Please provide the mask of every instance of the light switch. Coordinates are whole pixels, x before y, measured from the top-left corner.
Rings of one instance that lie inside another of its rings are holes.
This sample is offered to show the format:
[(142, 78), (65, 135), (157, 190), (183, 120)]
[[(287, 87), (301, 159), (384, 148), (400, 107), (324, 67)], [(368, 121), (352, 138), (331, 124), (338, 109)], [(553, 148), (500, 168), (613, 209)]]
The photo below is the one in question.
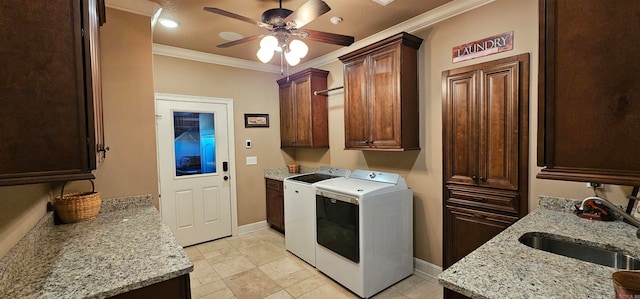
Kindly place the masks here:
[(256, 156), (252, 156), (250, 157), (246, 157), (246, 165), (256, 165), (257, 163), (257, 158)]

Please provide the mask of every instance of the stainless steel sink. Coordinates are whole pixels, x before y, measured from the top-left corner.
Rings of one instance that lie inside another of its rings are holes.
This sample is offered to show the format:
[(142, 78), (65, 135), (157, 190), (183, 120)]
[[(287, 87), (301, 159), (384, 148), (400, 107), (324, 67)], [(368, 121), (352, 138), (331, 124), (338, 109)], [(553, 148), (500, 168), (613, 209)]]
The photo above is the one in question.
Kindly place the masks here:
[(620, 249), (599, 247), (596, 244), (592, 245), (577, 243), (566, 237), (544, 233), (533, 232), (526, 233), (518, 239), (521, 243), (532, 248), (584, 261), (602, 265), (618, 269), (635, 270), (640, 270), (640, 260), (624, 253)]

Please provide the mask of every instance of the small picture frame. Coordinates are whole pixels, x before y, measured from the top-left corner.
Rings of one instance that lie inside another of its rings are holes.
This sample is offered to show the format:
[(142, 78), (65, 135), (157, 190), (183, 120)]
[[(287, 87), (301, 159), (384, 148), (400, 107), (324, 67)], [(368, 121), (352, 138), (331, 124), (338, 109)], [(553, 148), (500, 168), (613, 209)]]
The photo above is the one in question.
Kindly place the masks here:
[(245, 128), (262, 127), (269, 127), (269, 115), (267, 114), (244, 114), (245, 126)]

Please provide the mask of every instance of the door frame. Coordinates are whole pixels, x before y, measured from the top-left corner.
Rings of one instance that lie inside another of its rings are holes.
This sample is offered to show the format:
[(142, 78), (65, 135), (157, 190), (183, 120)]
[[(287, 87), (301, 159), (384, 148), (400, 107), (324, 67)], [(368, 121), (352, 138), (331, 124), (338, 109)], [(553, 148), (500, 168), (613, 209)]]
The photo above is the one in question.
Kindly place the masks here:
[[(154, 112), (157, 107), (157, 101), (159, 100), (181, 102), (192, 102), (199, 103), (220, 104), (225, 105), (227, 114), (228, 141), (229, 147), (228, 151), (229, 155), (229, 171), (230, 183), (229, 181), (231, 208), (231, 222), (232, 236), (238, 235), (237, 203), (236, 176), (236, 169), (235, 165), (236, 160), (235, 153), (234, 128), (234, 122), (233, 99), (185, 95), (162, 93), (154, 93)], [(156, 158), (158, 181), (158, 194), (160, 194), (161, 187), (160, 174), (160, 165), (158, 153), (157, 122), (156, 123)], [(162, 210), (162, 201), (159, 199), (159, 206)]]

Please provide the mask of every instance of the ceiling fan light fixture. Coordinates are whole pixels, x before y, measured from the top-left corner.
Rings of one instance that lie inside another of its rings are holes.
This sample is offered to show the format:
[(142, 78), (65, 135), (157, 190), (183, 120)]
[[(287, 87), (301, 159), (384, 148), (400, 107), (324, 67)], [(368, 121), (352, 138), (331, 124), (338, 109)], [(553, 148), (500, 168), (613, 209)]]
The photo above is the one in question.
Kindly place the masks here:
[(167, 28), (177, 28), (180, 24), (177, 20), (161, 17), (163, 18), (159, 18), (158, 21), (162, 25)]
[(263, 63), (267, 63), (272, 59), (274, 55), (274, 51), (273, 49), (269, 49), (262, 47), (257, 51), (256, 55), (261, 62)]
[(295, 39), (290, 42), (289, 47), (290, 51), (300, 58), (304, 58), (307, 54), (309, 49), (308, 47), (303, 41)]
[(260, 42), (260, 47), (264, 49), (267, 49), (272, 51), (276, 49), (278, 46), (278, 40), (275, 36), (271, 35), (266, 35), (268, 36), (263, 37)]
[(296, 55), (293, 51), (290, 50), (285, 52), (284, 55), (287, 62), (290, 66), (296, 66), (300, 61), (300, 57)]

